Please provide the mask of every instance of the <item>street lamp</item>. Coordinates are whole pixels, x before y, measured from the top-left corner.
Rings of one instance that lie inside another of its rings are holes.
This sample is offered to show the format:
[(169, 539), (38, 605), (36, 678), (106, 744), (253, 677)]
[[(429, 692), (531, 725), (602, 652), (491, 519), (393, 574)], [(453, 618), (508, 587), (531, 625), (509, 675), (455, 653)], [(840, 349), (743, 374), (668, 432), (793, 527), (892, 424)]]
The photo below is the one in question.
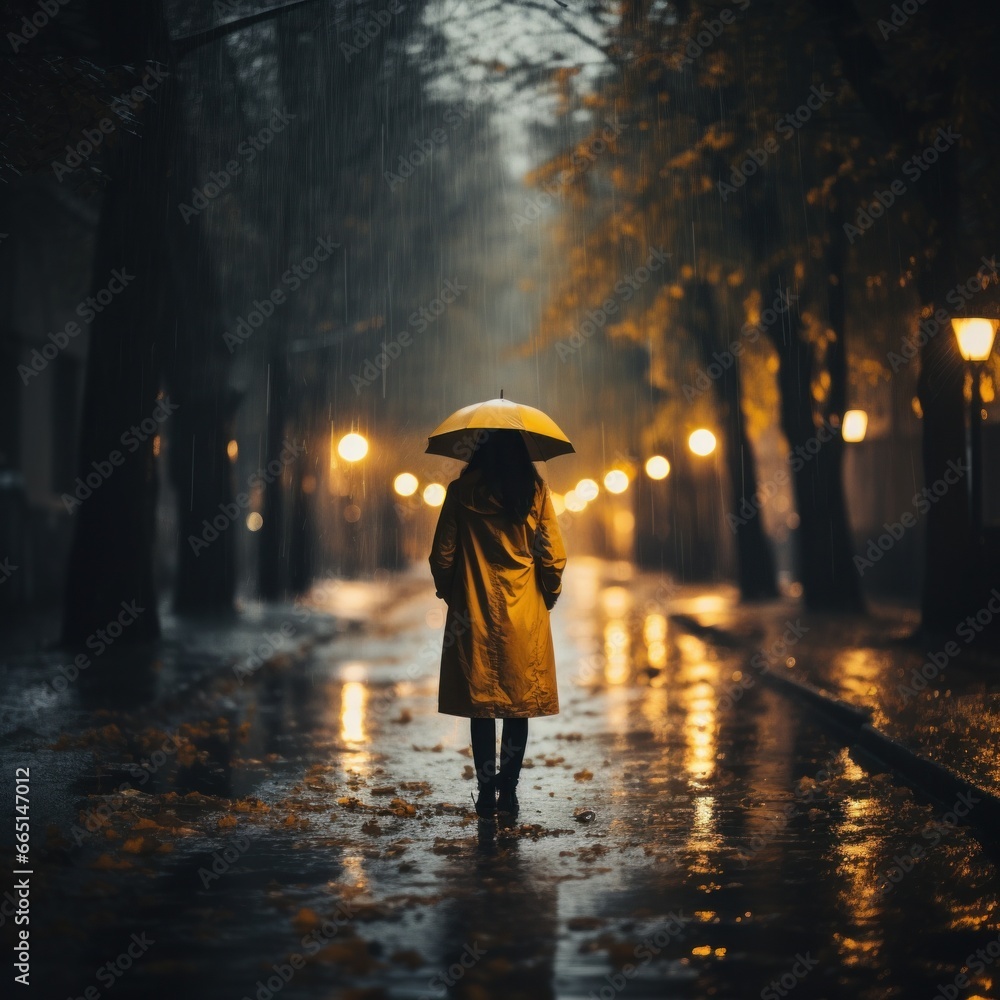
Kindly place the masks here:
[(671, 468), (668, 459), (661, 455), (654, 455), (648, 459), (645, 465), (645, 470), (648, 477), (654, 480), (662, 480), (668, 476)]
[(399, 496), (406, 497), (412, 496), (416, 491), (419, 485), (416, 477), (412, 473), (404, 472), (396, 476), (393, 483), (394, 489)]
[(434, 482), (427, 485), (422, 494), (423, 499), (426, 504), (431, 507), (438, 507), (443, 504), (446, 494), (446, 489), (442, 484)]
[(846, 410), (843, 416), (842, 429), (842, 436), (844, 441), (850, 443), (859, 443), (864, 440), (867, 431), (868, 417), (866, 411), (858, 409)]
[(604, 485), (608, 492), (614, 494), (619, 494), (623, 493), (628, 489), (629, 483), (629, 478), (627, 472), (617, 469), (608, 472), (604, 478)]
[(699, 428), (692, 432), (688, 440), (688, 445), (690, 449), (695, 455), (703, 457), (710, 455), (715, 450), (717, 443), (716, 437), (710, 430), (703, 428)]
[(352, 463), (359, 461), (367, 455), (369, 448), (368, 441), (360, 434), (352, 432), (344, 435), (338, 443), (338, 454), (346, 461)]
[(952, 318), (952, 324), (963, 359), (969, 364), (972, 384), (969, 435), (970, 471), (969, 483), (970, 497), (970, 517), (974, 542), (978, 541), (982, 532), (983, 522), (982, 510), (981, 457), (982, 402), (980, 388), (980, 379), (982, 368), (990, 356), (999, 321), (991, 319), (974, 317), (970, 318)]

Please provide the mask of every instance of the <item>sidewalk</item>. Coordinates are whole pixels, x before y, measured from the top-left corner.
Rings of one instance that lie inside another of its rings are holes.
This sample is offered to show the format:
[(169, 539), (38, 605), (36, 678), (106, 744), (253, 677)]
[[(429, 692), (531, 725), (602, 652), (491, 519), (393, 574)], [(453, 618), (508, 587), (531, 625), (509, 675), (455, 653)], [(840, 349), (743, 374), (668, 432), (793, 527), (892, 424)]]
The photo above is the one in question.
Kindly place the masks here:
[[(966, 955), (1000, 934), (994, 911), (1000, 872), (971, 829), (958, 829), (897, 880), (894, 868), (937, 815), (885, 770), (860, 767), (842, 735), (763, 683), (749, 689), (744, 704), (722, 704), (749, 657), (735, 638), (715, 633), (718, 650), (669, 624), (671, 612), (739, 628), (758, 646), (781, 636), (785, 606), (744, 612), (730, 588), (688, 589), (622, 564), (579, 558), (570, 566), (552, 624), (560, 686), (560, 715), (532, 721), (516, 824), (479, 824), (472, 807), (474, 784), (467, 720), (438, 714), (436, 695), (444, 610), (422, 568), (371, 582), (343, 581), (315, 604), (246, 610), (256, 622), (169, 632), (178, 649), (149, 664), (134, 650), (117, 675), (138, 678), (111, 706), (76, 681), (54, 708), (6, 734), (10, 764), (30, 769), (32, 984), (42, 997), (102, 997), (110, 981), (117, 1000), (314, 1000), (411, 1000), (447, 994), (463, 1000), (574, 1000), (627, 993), (629, 1000), (757, 997), (794, 978), (810, 979), (796, 994), (829, 1000), (924, 996), (953, 980)], [(38, 686), (38, 656), (5, 668), (16, 692)], [(0, 896), (12, 892), (17, 874), (9, 874)]]
[[(820, 711), (832, 722), (857, 732), (860, 743), (896, 769), (911, 770), (915, 781), (939, 797), (942, 790), (949, 795), (947, 776), (954, 776), (958, 788), (964, 781), (995, 796), (1000, 809), (1000, 752), (996, 739), (1000, 718), (1000, 657), (976, 644), (979, 625), (1000, 611), (1000, 596), (975, 619), (960, 624), (952, 638), (943, 637), (926, 644), (910, 639), (920, 623), (918, 612), (874, 603), (868, 618), (811, 614), (794, 601), (780, 601), (761, 606), (740, 606), (734, 598), (705, 611), (677, 605), (671, 619), (680, 628), (700, 635), (709, 643), (742, 649), (748, 658), (745, 673), (719, 694), (727, 708), (738, 703), (762, 680)], [(921, 768), (920, 758), (938, 767)]]

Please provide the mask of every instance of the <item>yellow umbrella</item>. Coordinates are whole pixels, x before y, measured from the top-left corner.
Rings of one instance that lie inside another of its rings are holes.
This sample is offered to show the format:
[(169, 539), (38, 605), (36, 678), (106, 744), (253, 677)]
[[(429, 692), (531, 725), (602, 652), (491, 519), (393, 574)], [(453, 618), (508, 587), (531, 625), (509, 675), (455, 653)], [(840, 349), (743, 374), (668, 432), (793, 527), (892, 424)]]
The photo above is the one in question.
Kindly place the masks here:
[(515, 430), (520, 431), (533, 461), (546, 461), (552, 457), (575, 452), (573, 446), (564, 433), (552, 419), (539, 409), (507, 399), (498, 398), (466, 406), (455, 412), (439, 425), (429, 437), (426, 452), (467, 461), (480, 439), (490, 430)]

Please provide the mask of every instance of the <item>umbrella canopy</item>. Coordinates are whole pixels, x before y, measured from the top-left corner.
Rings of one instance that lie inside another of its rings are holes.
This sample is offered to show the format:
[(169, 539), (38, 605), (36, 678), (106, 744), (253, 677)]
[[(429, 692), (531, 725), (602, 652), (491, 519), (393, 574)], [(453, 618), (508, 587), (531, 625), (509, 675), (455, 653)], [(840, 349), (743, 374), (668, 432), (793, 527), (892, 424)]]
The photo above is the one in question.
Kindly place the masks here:
[(478, 441), (490, 430), (513, 430), (520, 431), (533, 461), (546, 461), (555, 456), (572, 453), (576, 451), (566, 435), (551, 418), (539, 409), (507, 399), (500, 398), (473, 404), (459, 409), (438, 426), (429, 437), (426, 452), (467, 461)]

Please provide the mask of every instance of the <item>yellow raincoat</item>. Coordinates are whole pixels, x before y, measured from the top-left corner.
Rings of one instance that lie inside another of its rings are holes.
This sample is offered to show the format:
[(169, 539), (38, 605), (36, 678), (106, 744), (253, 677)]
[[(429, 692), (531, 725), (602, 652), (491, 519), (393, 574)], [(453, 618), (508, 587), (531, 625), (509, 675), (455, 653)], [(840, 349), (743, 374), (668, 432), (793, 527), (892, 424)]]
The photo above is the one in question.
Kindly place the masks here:
[(438, 596), (447, 601), (448, 609), (440, 667), (439, 708), (440, 713), (470, 718), (528, 718), (558, 714), (559, 709), (553, 644), (548, 613), (559, 595), (566, 554), (547, 485), (540, 482), (526, 523), (515, 525), (489, 493), (481, 471), (471, 471), (450, 483), (440, 512), (429, 561)]

